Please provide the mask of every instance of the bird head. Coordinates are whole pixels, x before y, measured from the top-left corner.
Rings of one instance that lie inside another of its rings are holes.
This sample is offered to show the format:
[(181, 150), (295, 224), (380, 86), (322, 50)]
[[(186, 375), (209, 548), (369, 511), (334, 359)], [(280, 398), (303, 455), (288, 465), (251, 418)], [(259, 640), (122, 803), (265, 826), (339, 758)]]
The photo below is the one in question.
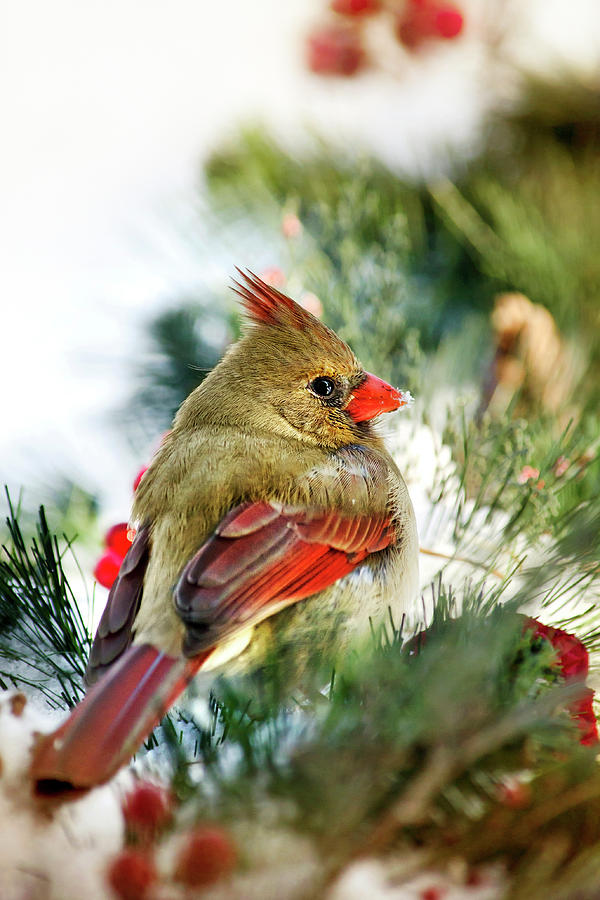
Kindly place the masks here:
[(210, 397), (211, 416), (220, 422), (241, 425), (248, 423), (256, 428), (293, 436), (311, 444), (333, 449), (366, 439), (370, 421), (382, 413), (397, 409), (407, 404), (410, 397), (365, 370), (347, 344), (315, 317), (290, 298), (251, 273), (245, 274), (239, 270), (241, 282), (234, 282), (234, 290), (241, 298), (247, 319), (243, 337), (228, 350), (224, 358), (186, 402), (181, 412), (181, 421), (188, 414), (194, 422)]

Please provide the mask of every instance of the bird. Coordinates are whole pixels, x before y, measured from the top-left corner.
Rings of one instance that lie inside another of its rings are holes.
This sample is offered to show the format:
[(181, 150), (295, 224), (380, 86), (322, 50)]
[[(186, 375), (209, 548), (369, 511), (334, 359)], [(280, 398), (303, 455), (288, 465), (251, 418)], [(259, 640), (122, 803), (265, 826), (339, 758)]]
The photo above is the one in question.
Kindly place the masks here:
[(412, 398), (364, 369), (346, 342), (298, 303), (248, 270), (237, 269), (240, 278), (232, 283), (246, 314), (241, 338), (229, 347), (219, 363), (184, 401), (136, 490), (131, 517), (137, 532), (112, 587), (92, 645), (85, 678), (88, 691), (56, 731), (39, 737), (31, 755), (30, 776), (37, 797), (75, 796), (109, 780), (129, 760), (196, 673), (246, 671), (259, 666), (270, 636), (279, 634), (291, 657), (304, 661), (329, 638), (341, 649), (391, 612), (400, 617), (412, 604), (418, 589), (418, 542), (414, 512), (407, 487), (374, 422), (383, 413), (406, 407)]

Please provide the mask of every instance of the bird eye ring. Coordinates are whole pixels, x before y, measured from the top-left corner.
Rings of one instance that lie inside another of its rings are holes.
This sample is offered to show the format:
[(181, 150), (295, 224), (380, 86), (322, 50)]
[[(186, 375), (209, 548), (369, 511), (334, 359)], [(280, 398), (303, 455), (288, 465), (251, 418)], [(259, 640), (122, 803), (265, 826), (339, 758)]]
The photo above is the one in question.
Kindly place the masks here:
[(320, 376), (310, 382), (309, 387), (312, 393), (321, 398), (326, 398), (331, 397), (335, 389), (335, 383), (331, 378)]

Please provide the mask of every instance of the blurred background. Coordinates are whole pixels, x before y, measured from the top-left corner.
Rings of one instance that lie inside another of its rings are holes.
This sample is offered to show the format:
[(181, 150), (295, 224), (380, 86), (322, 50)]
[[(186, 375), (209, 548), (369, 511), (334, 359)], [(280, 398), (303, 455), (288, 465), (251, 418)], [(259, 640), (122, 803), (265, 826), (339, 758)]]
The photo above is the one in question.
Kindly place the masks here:
[[(2, 15), (2, 243), (6, 256), (0, 271), (2, 302), (0, 473), (15, 497), (24, 486), (23, 507), (44, 501), (84, 536), (128, 515), (134, 476), (155, 448), (177, 405), (220, 355), (238, 328), (236, 307), (227, 285), (236, 265), (249, 267), (316, 309), (351, 342), (366, 365), (417, 393), (423, 413), (443, 427), (443, 409), (459, 395), (470, 397), (472, 415), (506, 410), (518, 393), (521, 413), (549, 414), (559, 426), (594, 405), (598, 352), (600, 53), (600, 9), (596, 0), (332, 0), (198, 3), (187, 0), (85, 4), (68, 0), (25, 2), (5, 5)], [(586, 426), (593, 441), (597, 419)]]

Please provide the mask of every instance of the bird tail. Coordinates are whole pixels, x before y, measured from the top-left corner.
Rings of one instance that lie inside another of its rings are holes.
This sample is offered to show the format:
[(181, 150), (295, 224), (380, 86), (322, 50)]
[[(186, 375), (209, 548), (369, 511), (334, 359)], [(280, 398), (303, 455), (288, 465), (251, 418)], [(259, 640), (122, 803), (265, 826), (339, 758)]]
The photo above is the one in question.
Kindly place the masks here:
[(55, 731), (39, 738), (33, 752), (30, 771), (36, 796), (72, 796), (107, 781), (134, 753), (181, 693), (209, 655), (211, 650), (190, 660), (169, 656), (148, 644), (131, 646), (117, 663), (91, 688), (66, 721)]

